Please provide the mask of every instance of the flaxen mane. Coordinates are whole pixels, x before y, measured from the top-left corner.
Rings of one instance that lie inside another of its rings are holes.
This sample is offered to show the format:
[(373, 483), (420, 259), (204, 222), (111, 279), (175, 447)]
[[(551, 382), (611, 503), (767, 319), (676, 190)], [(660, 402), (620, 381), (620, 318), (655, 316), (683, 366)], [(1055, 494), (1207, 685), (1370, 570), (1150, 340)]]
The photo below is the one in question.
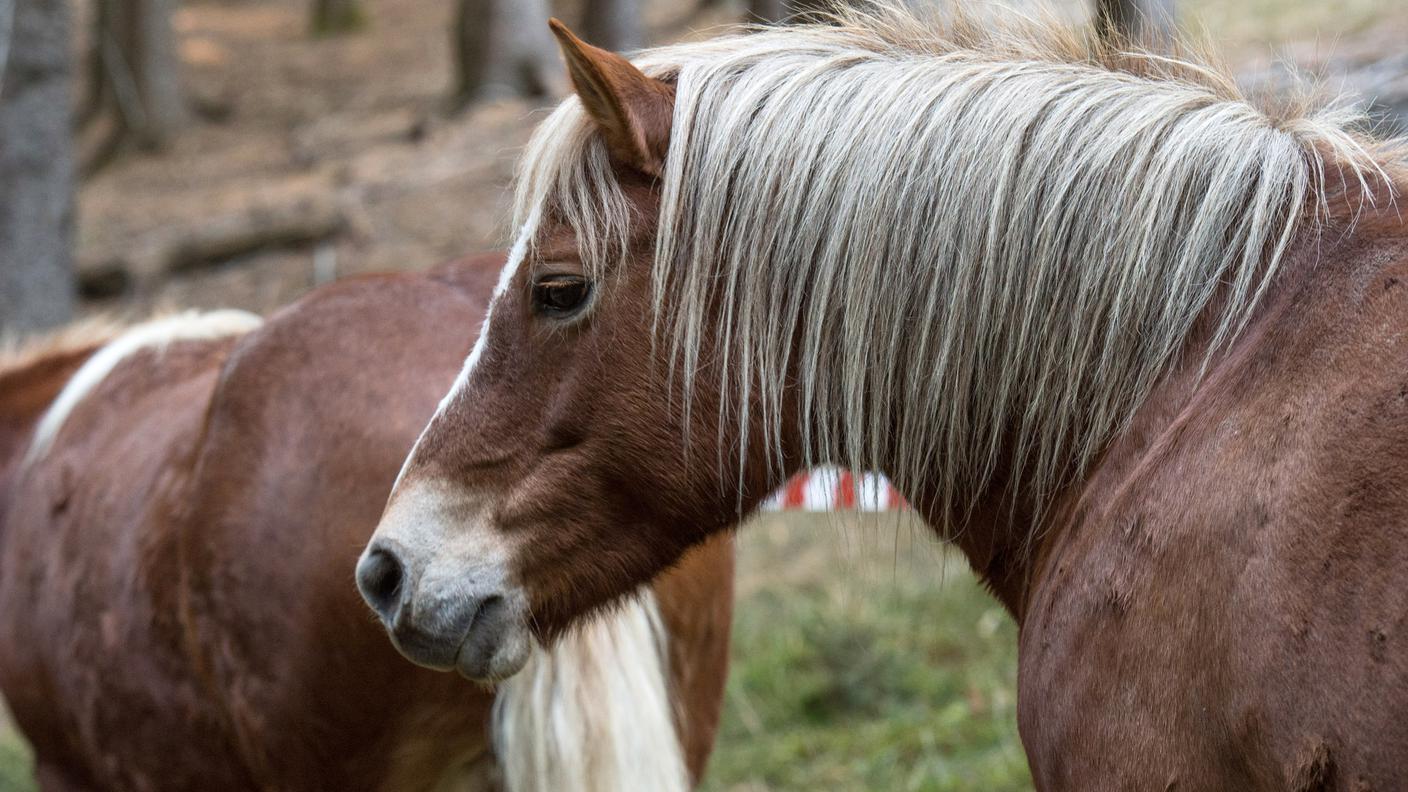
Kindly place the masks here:
[(9, 336), (0, 339), (0, 379), (18, 372), (52, 356), (66, 354), (100, 346), (108, 342), (122, 331), (124, 325), (112, 319), (101, 317), (74, 322), (46, 333), (30, 337)]
[[(778, 28), (647, 51), (636, 61), (645, 72), (677, 86), (654, 264), (658, 336), (672, 356), (687, 411), (702, 338), (713, 337), (723, 348), (726, 419), (748, 425), (749, 411), (760, 410), (768, 440), (780, 430), (783, 371), (796, 369), (811, 461), (886, 468), (903, 490), (919, 480), (939, 481), (951, 529), (1000, 466), (1023, 473), (1024, 496), (1037, 500), (1084, 467), (1130, 416), (1185, 343), (1197, 316), (1217, 304), (1215, 350), (1236, 334), (1275, 275), (1293, 238), (1318, 225), (1328, 183), (1385, 183), (1384, 151), (1351, 128), (1359, 116), (1338, 104), (1312, 110), (1307, 102), (1254, 103), (1222, 71), (1182, 58), (1109, 50), (1053, 23), (921, 19), (905, 9), (884, 7), (839, 13), (833, 24)], [(576, 228), (588, 271), (600, 278), (619, 265), (632, 218), (600, 137), (576, 100), (568, 100), (542, 125), (523, 160), (516, 212), (520, 233), (531, 239), (539, 218), (551, 213)]]

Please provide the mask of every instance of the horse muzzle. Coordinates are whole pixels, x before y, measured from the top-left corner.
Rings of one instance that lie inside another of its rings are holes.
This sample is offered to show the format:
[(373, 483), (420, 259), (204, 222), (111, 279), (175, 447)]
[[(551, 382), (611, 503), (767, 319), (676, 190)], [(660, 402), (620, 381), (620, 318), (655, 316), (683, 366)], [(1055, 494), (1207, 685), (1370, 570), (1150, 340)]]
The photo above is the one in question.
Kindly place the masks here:
[(380, 542), (373, 542), (357, 565), (357, 585), (363, 597), (382, 621), (397, 651), (415, 664), (441, 671), (455, 670), (469, 679), (484, 682), (498, 682), (523, 668), (533, 643), (527, 627), (522, 595), (501, 588), (475, 586), (471, 580), (439, 580), (415, 574), (395, 550)]
[(527, 597), (521, 588), (510, 583), (502, 550), (474, 540), (474, 527), (458, 520), (448, 520), (442, 504), (422, 491), (418, 497), (395, 498), (355, 568), (358, 590), (386, 628), (395, 648), (414, 664), (442, 671), (454, 669), (470, 680), (497, 683), (524, 667), (535, 641), (528, 626)]

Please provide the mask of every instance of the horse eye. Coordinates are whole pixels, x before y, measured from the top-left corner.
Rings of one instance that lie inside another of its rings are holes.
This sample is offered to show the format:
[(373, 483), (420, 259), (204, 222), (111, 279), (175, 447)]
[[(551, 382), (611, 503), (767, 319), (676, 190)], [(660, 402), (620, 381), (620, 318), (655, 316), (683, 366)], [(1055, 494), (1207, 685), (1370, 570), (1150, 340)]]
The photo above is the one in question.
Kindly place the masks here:
[(533, 306), (537, 313), (555, 318), (568, 318), (582, 309), (591, 293), (591, 282), (584, 277), (573, 275), (546, 275), (538, 279), (533, 286)]

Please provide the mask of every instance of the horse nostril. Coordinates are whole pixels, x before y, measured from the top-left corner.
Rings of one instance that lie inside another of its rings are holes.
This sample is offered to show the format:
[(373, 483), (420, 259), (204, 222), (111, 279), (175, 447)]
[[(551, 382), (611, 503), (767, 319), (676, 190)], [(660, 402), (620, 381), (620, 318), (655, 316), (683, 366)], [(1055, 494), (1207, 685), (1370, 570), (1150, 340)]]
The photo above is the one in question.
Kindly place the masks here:
[(358, 587), (367, 603), (388, 623), (393, 622), (399, 609), (402, 589), (404, 581), (404, 567), (398, 558), (392, 553), (382, 548), (374, 548), (359, 562), (356, 572)]

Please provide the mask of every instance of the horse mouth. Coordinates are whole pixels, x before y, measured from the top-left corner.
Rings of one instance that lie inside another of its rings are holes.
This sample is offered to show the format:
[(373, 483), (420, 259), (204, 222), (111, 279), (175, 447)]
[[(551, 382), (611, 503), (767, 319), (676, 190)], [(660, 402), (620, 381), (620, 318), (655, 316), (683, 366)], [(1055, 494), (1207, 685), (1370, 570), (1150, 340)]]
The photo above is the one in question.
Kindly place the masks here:
[(429, 627), (416, 618), (400, 618), (388, 631), (396, 650), (412, 663), (436, 671), (455, 671), (469, 680), (488, 683), (501, 681), (517, 672), (526, 662), (533, 642), (520, 607), (516, 607), (512, 595), (494, 594), (477, 599), (463, 598), (457, 613), (424, 614)]
[(505, 596), (495, 595), (481, 601), (455, 655), (455, 668), (465, 678), (480, 682), (498, 682), (516, 673), (526, 664), (533, 642), (522, 615), (522, 609)]
[(449, 671), (456, 667), (461, 642), (448, 635), (428, 632), (409, 624), (399, 624), (388, 631), (393, 645), (399, 653), (414, 664), (437, 671)]

